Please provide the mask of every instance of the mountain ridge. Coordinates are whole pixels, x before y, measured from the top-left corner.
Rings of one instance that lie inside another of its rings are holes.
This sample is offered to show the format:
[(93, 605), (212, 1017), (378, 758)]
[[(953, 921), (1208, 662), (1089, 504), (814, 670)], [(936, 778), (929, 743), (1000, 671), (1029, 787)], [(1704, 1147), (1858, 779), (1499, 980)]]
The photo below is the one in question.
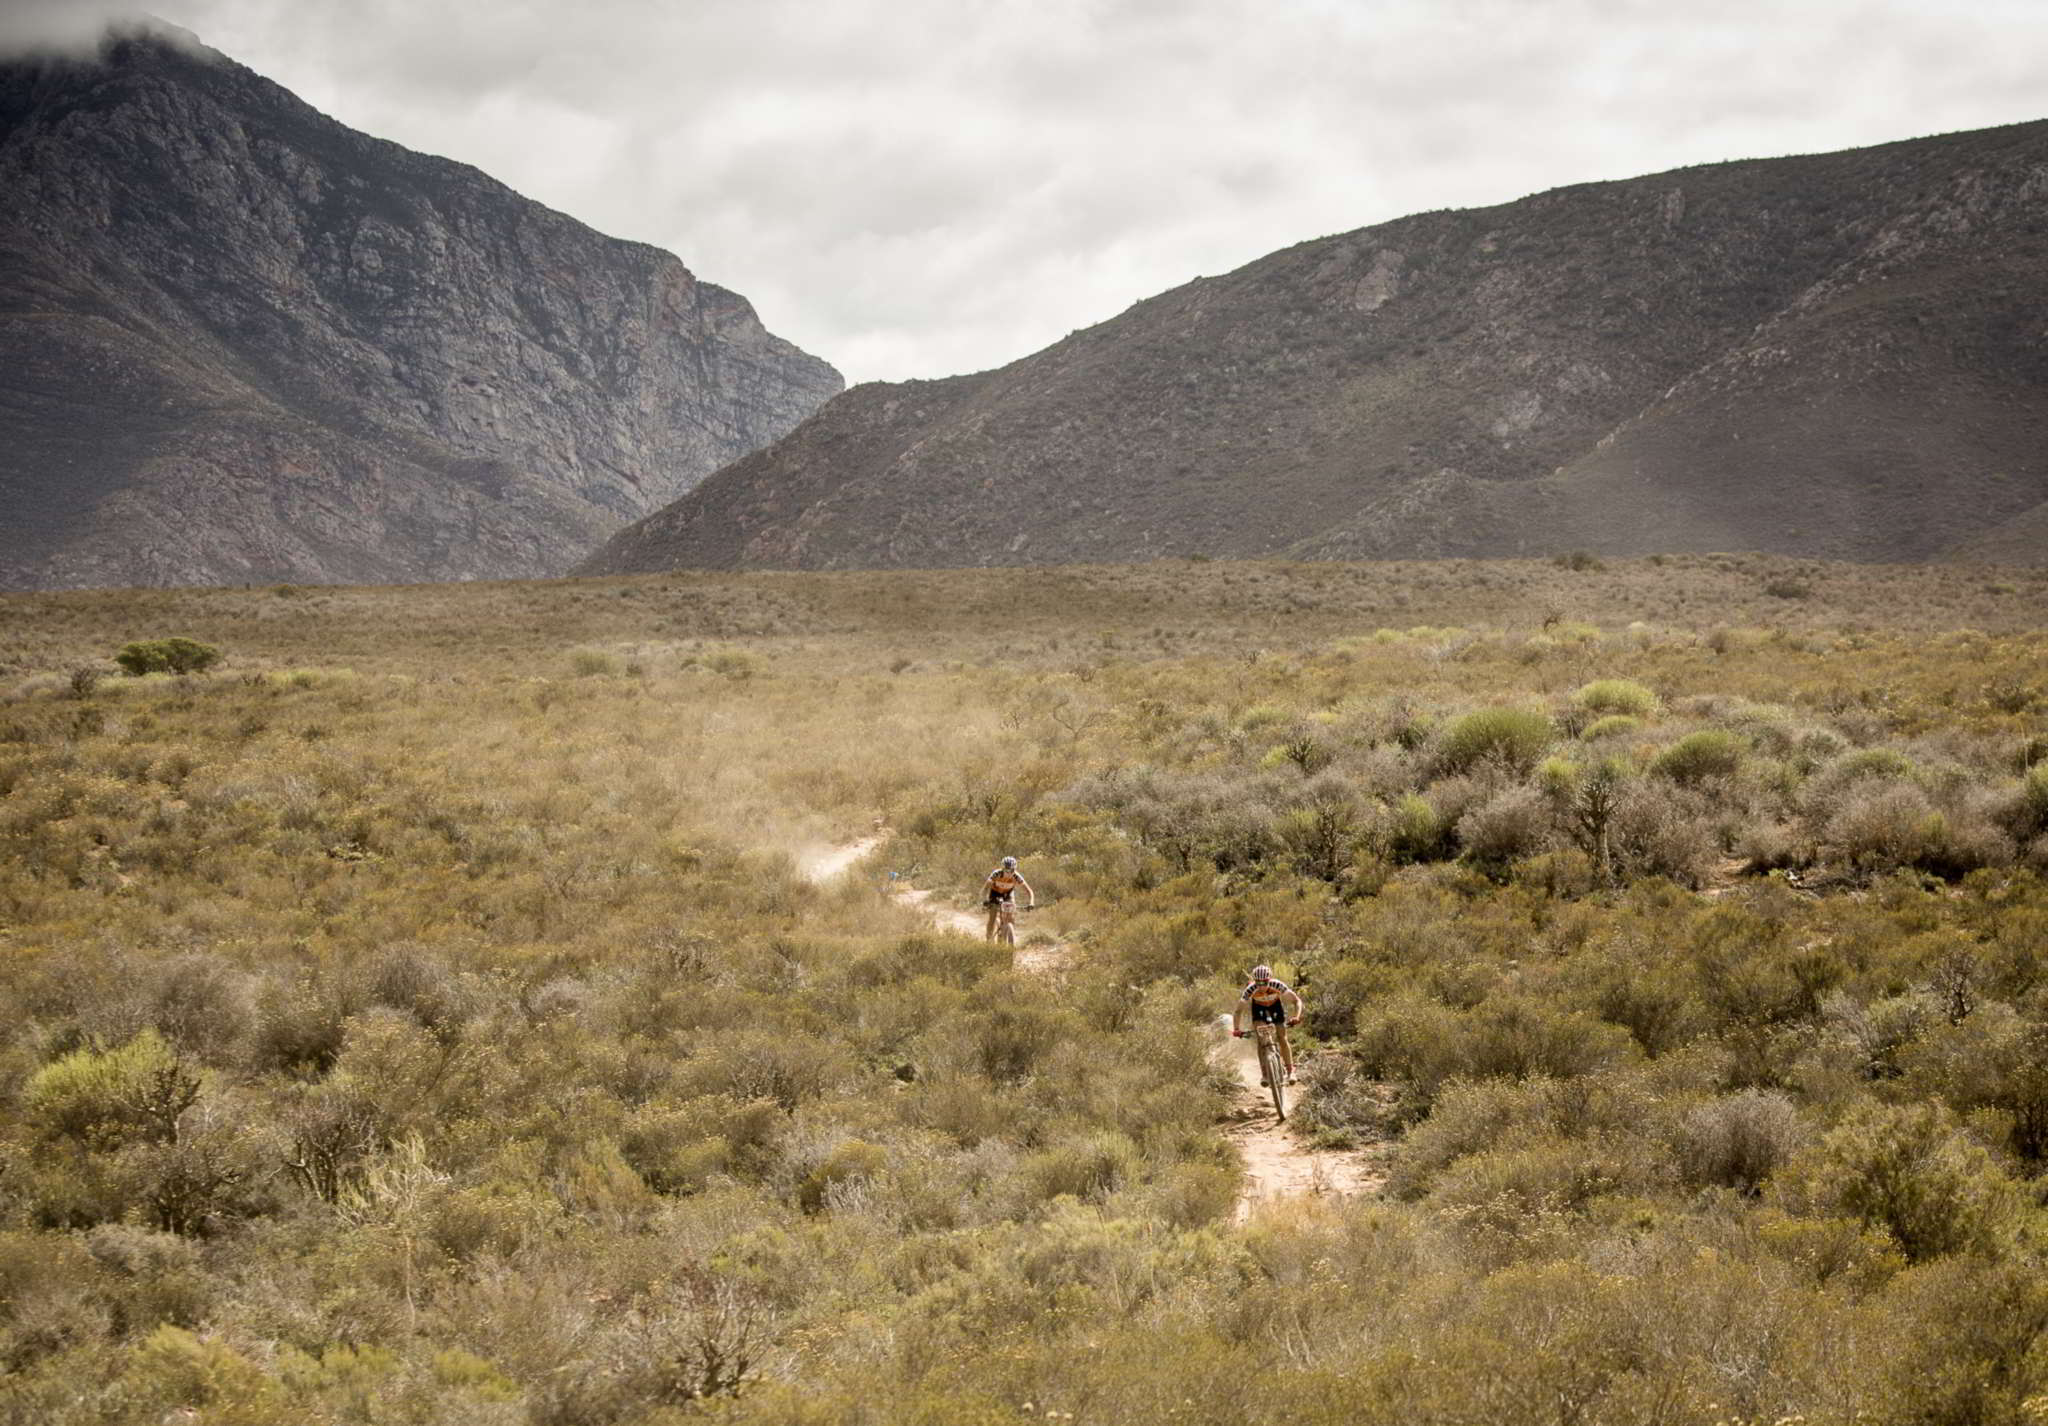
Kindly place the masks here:
[(881, 567), (1115, 560), (1165, 555), (1397, 558), (1752, 548), (1835, 559), (1925, 559), (1962, 551), (2013, 521), (2018, 544), (2047, 497), (2048, 346), (2015, 303), (2048, 271), (2048, 239), (2036, 201), (2048, 186), (2048, 121), (1819, 155), (1735, 161), (1551, 191), (1486, 209), (1439, 210), (1305, 242), (1159, 295), (1003, 368), (940, 382), (854, 387), (780, 441), (716, 474), (685, 499), (621, 532), (578, 568), (593, 573), (690, 566)]
[(698, 279), (671, 253), (602, 235), (469, 167), (350, 130), (235, 61), (171, 35), (112, 35), (93, 57), (0, 61), (0, 178), (17, 199), (0, 232), (0, 514), (0, 585), (402, 580), (553, 575), (617, 526), (670, 500), (703, 475), (785, 431), (842, 386), (831, 367), (767, 332), (744, 297)]

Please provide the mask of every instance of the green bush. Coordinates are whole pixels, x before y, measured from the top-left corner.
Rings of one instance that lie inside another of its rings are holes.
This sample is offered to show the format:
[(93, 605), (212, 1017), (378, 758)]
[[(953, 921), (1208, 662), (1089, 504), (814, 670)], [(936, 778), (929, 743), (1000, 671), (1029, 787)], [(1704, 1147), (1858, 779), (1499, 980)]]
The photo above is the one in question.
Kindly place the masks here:
[(1430, 801), (1419, 794), (1411, 793), (1402, 796), (1384, 815), (1378, 834), (1385, 856), (1396, 863), (1411, 863), (1438, 859), (1451, 854), (1454, 822), (1442, 816)]
[(1689, 734), (1660, 752), (1652, 763), (1652, 772), (1685, 785), (1696, 785), (1711, 778), (1732, 776), (1741, 766), (1744, 748), (1743, 740), (1725, 730), (1709, 729)]
[(1580, 736), (1583, 741), (1593, 741), (1632, 733), (1642, 728), (1642, 719), (1622, 713), (1597, 718), (1581, 732)]
[(132, 642), (122, 647), (112, 658), (130, 677), (160, 672), (182, 674), (204, 671), (218, 662), (222, 655), (217, 647), (182, 637), (172, 637), (167, 639)]
[(1553, 742), (1556, 731), (1547, 716), (1529, 709), (1498, 707), (1475, 710), (1453, 721), (1438, 739), (1436, 753), (1439, 767), (1454, 774), (1485, 764), (1495, 764), (1525, 774)]
[(1607, 679), (1586, 683), (1573, 694), (1573, 702), (1580, 708), (1598, 715), (1627, 715), (1637, 718), (1649, 717), (1659, 705), (1656, 696), (1648, 687), (1631, 680)]
[(190, 1095), (196, 1088), (162, 1038), (152, 1028), (114, 1049), (79, 1049), (40, 1069), (28, 1081), (23, 1098), (29, 1117), (49, 1134), (71, 1138), (98, 1148), (112, 1148), (133, 1140), (171, 1138), (177, 1116), (191, 1102)]
[(1781, 1175), (1781, 1194), (1789, 1204), (1820, 1215), (1850, 1217), (1888, 1232), (1911, 1262), (1964, 1251), (1996, 1252), (2008, 1242), (2024, 1215), (2024, 1193), (1940, 1106), (1864, 1103), (1852, 1110), (1842, 1123), (1786, 1166)]

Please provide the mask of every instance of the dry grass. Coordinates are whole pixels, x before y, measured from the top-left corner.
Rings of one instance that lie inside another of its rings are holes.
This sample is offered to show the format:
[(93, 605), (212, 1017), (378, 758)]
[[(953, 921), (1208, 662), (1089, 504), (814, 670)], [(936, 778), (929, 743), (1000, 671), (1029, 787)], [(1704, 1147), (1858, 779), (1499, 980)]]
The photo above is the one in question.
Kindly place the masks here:
[[(2047, 1385), (2038, 1348), (2048, 892), (2029, 865), (2048, 826), (2040, 582), (1960, 571), (1804, 570), (1811, 598), (1766, 594), (1770, 561), (1698, 559), (1575, 572), (1544, 564), (1379, 567), (1198, 565), (1002, 573), (706, 576), (421, 589), (58, 594), (7, 598), (0, 726), (0, 1105), (0, 1356), (5, 1420), (657, 1421), (715, 1408), (729, 1421), (1112, 1419), (1300, 1420), (2022, 1422)], [(1399, 1199), (1227, 1219), (1237, 1177), (1213, 1124), (1231, 1089), (1205, 1062), (1202, 1032), (1253, 959), (1305, 984), (1327, 1097), (1303, 1109), (1328, 1138), (1392, 1152)], [(1018, 851), (1075, 963), (1050, 994), (991, 949), (934, 935), (876, 884), (890, 870), (961, 896), (1000, 851)], [(72, 678), (131, 640), (175, 634), (221, 645), (227, 662), (203, 678)], [(839, 884), (811, 886), (799, 862), (884, 818), (887, 848)], [(1453, 736), (1480, 709), (1517, 709), (1514, 757), (1475, 753)]]

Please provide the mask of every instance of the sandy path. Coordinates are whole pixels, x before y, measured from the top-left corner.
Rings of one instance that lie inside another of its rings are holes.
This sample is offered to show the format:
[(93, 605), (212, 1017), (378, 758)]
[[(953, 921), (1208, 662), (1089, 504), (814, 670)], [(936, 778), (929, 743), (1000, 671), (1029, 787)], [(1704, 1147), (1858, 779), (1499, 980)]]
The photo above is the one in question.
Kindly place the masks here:
[[(1255, 1042), (1229, 1038), (1230, 1016), (1219, 1017), (1215, 1056), (1230, 1063), (1241, 1085), (1222, 1130), (1244, 1159), (1245, 1181), (1233, 1216), (1241, 1223), (1261, 1204), (1291, 1197), (1358, 1194), (1374, 1190), (1383, 1179), (1354, 1153), (1314, 1148), (1301, 1142), (1274, 1114), (1268, 1094), (1259, 1086)], [(898, 883), (889, 893), (902, 904), (918, 909), (938, 927), (978, 939), (986, 933), (984, 915), (943, 904), (931, 890)], [(848, 845), (801, 854), (798, 862), (806, 878), (821, 883), (836, 878), (878, 846), (882, 839), (878, 835)], [(1043, 973), (1064, 969), (1072, 950), (1065, 942), (1016, 947), (1015, 964), (1022, 969)]]
[(852, 843), (834, 847), (816, 847), (800, 850), (796, 855), (799, 871), (808, 881), (821, 884), (836, 879), (880, 844), (881, 836), (872, 836)]
[(1385, 1179), (1353, 1152), (1313, 1148), (1297, 1138), (1290, 1124), (1277, 1120), (1267, 1091), (1260, 1085), (1255, 1041), (1230, 1039), (1230, 1015), (1217, 1019), (1218, 1046), (1213, 1053), (1230, 1064), (1240, 1085), (1223, 1131), (1238, 1149), (1245, 1163), (1245, 1181), (1234, 1216), (1241, 1223), (1262, 1203), (1297, 1196), (1351, 1195), (1375, 1190)]
[[(902, 904), (918, 909), (937, 926), (980, 940), (986, 933), (985, 914), (942, 905), (933, 891), (903, 883), (891, 885), (890, 894)], [(878, 835), (837, 847), (808, 849), (797, 854), (800, 872), (813, 883), (825, 883), (838, 877), (881, 844), (883, 839)], [(1015, 950), (1015, 964), (1022, 969), (1044, 972), (1062, 968), (1071, 950), (1065, 943), (1055, 940), (1047, 944), (1027, 945), (1020, 943)], [(1028, 933), (1028, 914), (1020, 908), (1018, 930)]]

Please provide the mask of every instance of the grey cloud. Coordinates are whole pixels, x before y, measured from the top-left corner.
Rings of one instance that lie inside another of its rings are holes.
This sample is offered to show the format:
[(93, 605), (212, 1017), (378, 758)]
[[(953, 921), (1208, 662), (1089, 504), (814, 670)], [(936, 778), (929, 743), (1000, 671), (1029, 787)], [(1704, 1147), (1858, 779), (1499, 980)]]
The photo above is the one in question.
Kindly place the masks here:
[[(1988, 0), (1951, 11), (1908, 0), (1719, 0), (1710, 7), (1645, 0), (597, 0), (574, 6), (518, 0), (480, 8), (430, 0), (155, 0), (160, 12), (359, 128), (472, 163), (604, 230), (669, 246), (699, 274), (747, 294), (770, 325), (858, 377), (949, 374), (1010, 360), (1160, 290), (1300, 240), (1425, 209), (1505, 201), (1547, 187), (1723, 159), (1840, 147), (2041, 115), (2048, 28), (2034, 0)], [(45, 22), (79, 7), (28, 0)]]

